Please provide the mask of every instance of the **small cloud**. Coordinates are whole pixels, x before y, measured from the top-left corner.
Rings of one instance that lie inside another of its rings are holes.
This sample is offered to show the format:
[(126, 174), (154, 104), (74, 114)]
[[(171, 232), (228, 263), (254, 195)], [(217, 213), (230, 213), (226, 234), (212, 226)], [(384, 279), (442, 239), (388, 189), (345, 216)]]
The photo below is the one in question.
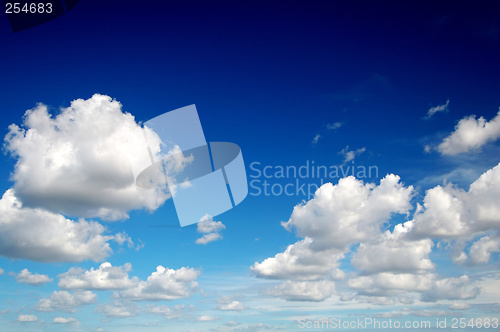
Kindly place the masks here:
[(242, 303), (238, 301), (233, 298), (227, 296), (223, 296), (217, 300), (218, 304), (217, 309), (223, 311), (240, 311), (246, 309), (246, 308)]
[(355, 150), (349, 150), (349, 146), (347, 146), (338, 153), (344, 156), (344, 163), (346, 163), (355, 159), (355, 157), (359, 155), (364, 152), (365, 152), (366, 148), (365, 147)]
[(466, 303), (462, 303), (454, 302), (456, 303), (452, 303), (448, 308), (452, 310), (466, 310), (471, 308), (472, 307), (468, 304)]
[(319, 140), (321, 137), (320, 133), (319, 135), (318, 133), (313, 139), (312, 144), (317, 144)]
[(222, 235), (219, 233), (226, 227), (219, 221), (214, 221), (212, 217), (208, 215), (206, 215), (201, 218), (200, 222), (198, 222), (197, 227), (197, 232), (205, 234), (200, 238), (195, 241), (196, 244), (206, 244), (217, 240), (222, 239)]
[(432, 146), (430, 145), (425, 145), (424, 148), (424, 153), (431, 153), (432, 149)]
[(38, 317), (37, 317), (34, 315), (28, 315), (20, 314), (17, 319), (17, 322), (34, 322), (38, 321)]
[(23, 269), (20, 273), (16, 275), (16, 280), (20, 283), (25, 283), (29, 285), (38, 286), (42, 285), (51, 281), (53, 279), (48, 277), (50, 276), (38, 274), (34, 274), (28, 271), (28, 269)]
[(336, 123), (327, 124), (326, 126), (328, 130), (335, 130), (341, 127), (344, 124), (341, 122), (334, 122)]
[(75, 318), (71, 317), (67, 318), (63, 317), (56, 317), (53, 319), (53, 323), (58, 324), (77, 324), (80, 322)]
[(4, 271), (1, 267), (0, 270), (0, 275), (4, 274)]
[(201, 322), (207, 322), (214, 321), (220, 319), (219, 317), (210, 316), (206, 315), (203, 315), (196, 318), (196, 321)]
[(450, 100), (448, 99), (445, 104), (433, 107), (432, 107), (428, 110), (427, 115), (423, 118), (426, 120), (430, 119), (435, 113), (440, 112), (448, 112), (448, 107)]
[(478, 151), (486, 144), (500, 139), (500, 110), (495, 117), (488, 122), (483, 116), (476, 119), (475, 115), (467, 117), (461, 119), (455, 127), (455, 130), (438, 145), (437, 150), (444, 155), (454, 155), (471, 151)]

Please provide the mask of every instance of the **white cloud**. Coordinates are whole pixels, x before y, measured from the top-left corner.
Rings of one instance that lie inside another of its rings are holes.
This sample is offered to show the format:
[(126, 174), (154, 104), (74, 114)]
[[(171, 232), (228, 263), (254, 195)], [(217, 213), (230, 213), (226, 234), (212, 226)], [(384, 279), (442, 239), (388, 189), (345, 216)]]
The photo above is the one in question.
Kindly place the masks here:
[(339, 128), (344, 124), (341, 122), (334, 122), (336, 123), (327, 124), (326, 126), (328, 130), (334, 130)]
[(344, 156), (344, 163), (346, 163), (355, 159), (355, 157), (363, 153), (366, 149), (365, 147), (355, 150), (349, 150), (349, 146), (347, 146), (338, 153)]
[(216, 317), (207, 315), (201, 315), (203, 316), (198, 316), (196, 319), (196, 321), (201, 322), (208, 322), (218, 320), (220, 319), (220, 317)]
[(422, 300), (428, 302), (435, 302), (439, 300), (465, 300), (472, 299), (478, 296), (480, 292), (479, 288), (474, 286), (467, 275), (464, 275), (458, 278), (447, 278), (436, 281), (433, 287), (427, 291), (422, 294)]
[(448, 112), (448, 107), (450, 100), (448, 99), (445, 104), (433, 107), (432, 107), (427, 111), (427, 115), (423, 118), (426, 119), (430, 119), (435, 113), (440, 112)]
[[(407, 213), (411, 206), (409, 202), (412, 196), (413, 188), (403, 186), (399, 181), (399, 176), (388, 175), (377, 185), (364, 183), (352, 177), (342, 178), (336, 186), (328, 182), (316, 191), (315, 197), (306, 203), (296, 205), (289, 220), (282, 223), (283, 227), (290, 231), (294, 229), (297, 235), (304, 238), (288, 247), (285, 251), (267, 259), (260, 263), (256, 262), (250, 269), (259, 277), (284, 280), (286, 281), (269, 291), (274, 295), (290, 300), (320, 301), (332, 295), (334, 283), (330, 279), (342, 280), (345, 274), (339, 268), (339, 261), (349, 249), (351, 245), (365, 241), (380, 235), (380, 228), (383, 223), (387, 222), (393, 213)], [(319, 290), (325, 287), (327, 291), (320, 295)], [(306, 287), (316, 287), (309, 291)], [(428, 263), (424, 259), (424, 265)]]
[(54, 317), (53, 322), (55, 324), (79, 324), (79, 320), (73, 317), (66, 318), (64, 317)]
[(316, 281), (293, 281), (287, 280), (269, 290), (268, 289), (268, 294), (282, 298), (289, 301), (311, 301), (318, 302), (327, 299), (335, 293), (335, 286), (334, 282), (326, 280)]
[[(99, 217), (103, 219), (112, 220), (127, 218), (128, 210), (144, 208), (154, 210), (168, 198), (164, 193), (152, 190), (136, 190), (132, 168), (144, 166), (149, 159), (145, 145), (144, 133), (131, 114), (122, 112), (120, 103), (107, 96), (96, 94), (87, 100), (80, 99), (72, 101), (70, 107), (61, 109), (60, 113), (54, 117), (49, 114), (45, 105), (40, 104), (35, 108), (27, 111), (24, 117), (24, 129), (12, 124), (5, 138), (5, 147), (17, 160), (12, 177), (15, 193), (26, 207), (38, 207), (72, 216), (87, 217)], [(159, 142), (151, 142), (153, 152), (159, 152)]]
[(391, 174), (383, 178), (378, 186), (369, 183), (365, 184), (351, 176), (346, 178), (340, 179), (337, 185), (329, 183), (323, 185), (315, 192), (315, 197), (306, 203), (295, 206), (290, 219), (282, 224), (287, 230), (295, 229), (298, 236), (303, 237), (312, 238), (311, 249), (318, 250), (334, 248), (344, 250), (350, 245), (372, 238), (380, 233), (380, 225), (388, 221), (393, 213), (407, 213), (411, 207), (410, 202), (413, 190), (413, 186), (405, 187), (401, 184), (399, 176)]
[(244, 305), (239, 301), (226, 296), (223, 296), (217, 300), (218, 304), (216, 309), (223, 311), (240, 311), (246, 309)]
[(342, 252), (337, 249), (332, 249), (320, 251), (310, 249), (313, 240), (310, 237), (291, 245), (282, 253), (278, 253), (274, 257), (266, 258), (263, 262), (254, 264), (251, 269), (258, 277), (274, 279), (305, 280), (318, 280), (327, 276), (334, 269), (338, 267), (338, 262), (343, 256)]
[(362, 295), (377, 296), (393, 296), (402, 293), (427, 291), (433, 287), (435, 280), (435, 275), (430, 273), (420, 275), (408, 273), (389, 273), (385, 272), (370, 276), (359, 276), (348, 280), (348, 285)]
[(218, 310), (225, 311), (240, 311), (245, 309), (245, 306), (240, 302), (236, 300), (226, 304), (219, 304), (217, 307)]
[(16, 280), (20, 283), (25, 283), (31, 285), (37, 286), (42, 285), (51, 281), (53, 280), (47, 275), (33, 274), (26, 269), (23, 269), (20, 273), (16, 275)]
[(94, 304), (97, 300), (97, 295), (89, 291), (70, 293), (66, 291), (54, 291), (48, 298), (42, 299), (37, 303), (35, 307), (37, 311), (44, 311), (48, 312), (57, 311), (62, 311), (75, 312), (77, 307), (84, 305), (90, 304)]
[(197, 232), (205, 234), (200, 238), (195, 241), (196, 244), (206, 244), (217, 240), (222, 239), (222, 235), (220, 233), (225, 227), (222, 222), (218, 221), (214, 221), (212, 216), (206, 215), (200, 219), (197, 225)]
[(490, 259), (491, 253), (496, 252), (500, 252), (500, 239), (496, 238), (492, 238), (491, 236), (485, 236), (480, 239), (474, 243), (472, 245), (469, 252), (470, 262), (473, 264), (481, 264), (488, 263)]
[(108, 261), (100, 265), (98, 269), (91, 268), (90, 270), (86, 270), (74, 267), (70, 268), (68, 272), (59, 275), (60, 280), (58, 286), (62, 289), (76, 289), (99, 290), (124, 289), (132, 287), (138, 283), (137, 278), (130, 279), (128, 274), (132, 268), (131, 264), (127, 263), (120, 267), (113, 267)]
[(166, 319), (173, 319), (181, 317), (185, 307), (184, 305), (176, 305), (173, 307), (169, 307), (165, 305), (159, 305), (157, 306), (151, 306), (147, 307), (147, 311), (151, 313), (160, 314)]
[(91, 259), (97, 261), (103, 259), (113, 253), (108, 242), (116, 238), (112, 235), (106, 235), (106, 228), (99, 223), (82, 219), (75, 221), (66, 218), (60, 214), (56, 214), (42, 209), (34, 208), (25, 208), (16, 197), (13, 190), (9, 189), (4, 194), (0, 202), (0, 254), (4, 256), (46, 262), (73, 262)]
[(4, 274), (4, 271), (1, 267), (0, 270), (0, 275)]
[(469, 192), (456, 188), (451, 185), (439, 186), (429, 189), (426, 193), (423, 206), (418, 205), (414, 217), (413, 231), (409, 234), (413, 236), (448, 239), (457, 238), (471, 238), (482, 232), (500, 229), (500, 189), (500, 164), (486, 172), (470, 185)]
[(381, 236), (360, 244), (359, 248), (352, 258), (352, 265), (365, 273), (393, 272), (400, 273), (421, 273), (426, 270), (433, 269), (434, 265), (428, 257), (432, 249), (432, 241), (429, 239), (425, 239), (413, 241), (407, 238), (408, 228), (400, 224), (396, 225), (393, 232), (387, 231)]
[(471, 308), (471, 305), (468, 304), (463, 302), (455, 302), (450, 305), (449, 304), (449, 309), (456, 310), (466, 310)]
[(133, 303), (128, 301), (119, 301), (117, 300), (112, 303), (106, 303), (98, 306), (97, 311), (98, 312), (107, 317), (114, 318), (124, 318), (131, 317), (136, 315), (140, 313), (140, 308)]
[(183, 267), (177, 270), (166, 268), (162, 266), (158, 266), (155, 273), (154, 271), (145, 281), (139, 281), (133, 286), (119, 292), (120, 297), (132, 300), (172, 300), (186, 298), (198, 287), (198, 283), (195, 281), (201, 273), (200, 271), (193, 268), (189, 268)]
[(316, 144), (318, 143), (320, 138), (322, 137), (320, 136), (322, 135), (318, 134), (313, 138), (312, 143), (312, 144)]
[(455, 128), (455, 130), (438, 145), (437, 149), (441, 154), (448, 155), (454, 155), (474, 150), (478, 150), (487, 143), (495, 141), (500, 138), (500, 111), (491, 121), (487, 121), (481, 116), (478, 120), (475, 116), (471, 116), (461, 119)]
[(38, 321), (38, 317), (37, 317), (34, 315), (28, 315), (20, 314), (17, 318), (17, 322), (34, 322)]

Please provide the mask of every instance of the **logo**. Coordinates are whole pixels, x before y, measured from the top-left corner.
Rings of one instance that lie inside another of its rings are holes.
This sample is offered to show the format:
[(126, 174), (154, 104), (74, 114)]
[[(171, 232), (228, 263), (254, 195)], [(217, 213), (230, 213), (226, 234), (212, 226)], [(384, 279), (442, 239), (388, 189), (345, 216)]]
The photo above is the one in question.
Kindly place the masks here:
[(246, 173), (242, 154), (238, 145), (227, 142), (213, 142), (207, 143), (202, 128), (195, 105), (191, 105), (168, 112), (154, 118), (144, 123), (143, 128), (145, 140), (145, 149), (144, 168), (138, 171), (134, 169), (135, 180), (138, 187), (149, 190), (157, 190), (168, 191), (172, 198), (181, 226), (186, 226), (197, 222), (207, 215), (214, 217), (234, 207), (243, 201), (248, 193), (248, 187)]

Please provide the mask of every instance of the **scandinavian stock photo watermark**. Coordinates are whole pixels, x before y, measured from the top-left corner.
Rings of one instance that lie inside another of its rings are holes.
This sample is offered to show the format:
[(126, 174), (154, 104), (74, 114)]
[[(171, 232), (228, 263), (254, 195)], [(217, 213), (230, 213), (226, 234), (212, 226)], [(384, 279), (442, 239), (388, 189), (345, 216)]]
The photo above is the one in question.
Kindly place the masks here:
[(379, 171), (378, 166), (374, 165), (367, 166), (363, 165), (357, 165), (353, 163), (349, 165), (324, 165), (316, 164), (314, 160), (307, 160), (299, 165), (273, 165), (267, 164), (257, 161), (250, 163), (249, 183), (249, 195), (256, 196), (262, 195), (267, 196), (304, 196), (309, 200), (314, 197), (316, 190), (324, 184), (330, 182), (334, 183), (341, 179), (349, 176), (353, 176), (361, 180), (373, 180), (379, 178)]

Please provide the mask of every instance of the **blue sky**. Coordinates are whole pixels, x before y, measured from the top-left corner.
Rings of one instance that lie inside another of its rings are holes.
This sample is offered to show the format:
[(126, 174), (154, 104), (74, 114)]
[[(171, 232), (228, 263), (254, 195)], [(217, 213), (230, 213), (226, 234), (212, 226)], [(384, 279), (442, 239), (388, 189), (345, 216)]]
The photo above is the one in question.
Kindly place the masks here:
[[(447, 320), (447, 330), (457, 320), (499, 319), (500, 185), (500, 65), (500, 6), (492, 2), (379, 2), (357, 1), (217, 2), (105, 1), (82, 0), (73, 10), (50, 22), (12, 34), (6, 14), (0, 16), (2, 75), (0, 81), (0, 129), (4, 142), (0, 169), (3, 198), (0, 203), (0, 331), (209, 331), (293, 331), (322, 319), (356, 320), (368, 318), (406, 322)], [(172, 200), (137, 191), (124, 155), (133, 151), (137, 126), (157, 115), (195, 103), (207, 141), (234, 142), (241, 147), (250, 186), (247, 198), (234, 208), (209, 220), (205, 226), (180, 227)], [(350, 173), (321, 179), (301, 176), (279, 177), (280, 167), (294, 169), (313, 164)], [(292, 194), (257, 194), (265, 179), (277, 192), (288, 184)], [(357, 171), (374, 167), (378, 172), (365, 177)], [(214, 241), (195, 242), (209, 233)], [(307, 192), (296, 191), (303, 184)]]

